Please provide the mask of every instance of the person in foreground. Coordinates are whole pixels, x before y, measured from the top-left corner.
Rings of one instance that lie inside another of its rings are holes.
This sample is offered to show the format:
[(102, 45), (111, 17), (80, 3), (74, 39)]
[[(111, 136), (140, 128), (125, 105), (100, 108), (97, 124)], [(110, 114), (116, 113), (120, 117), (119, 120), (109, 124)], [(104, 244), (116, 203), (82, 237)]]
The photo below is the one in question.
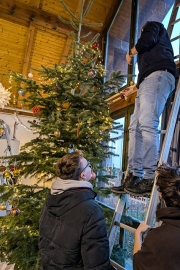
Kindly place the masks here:
[(129, 128), (129, 141), (128, 160), (129, 174), (122, 185), (118, 187), (114, 187), (111, 191), (119, 193), (128, 193), (137, 196), (142, 196), (151, 193), (154, 180), (155, 172), (159, 158), (159, 133), (158, 128), (159, 122), (159, 118), (162, 113), (168, 98), (174, 89), (175, 87), (175, 80), (176, 66), (174, 62), (174, 58), (173, 49), (167, 32), (162, 23), (150, 21), (143, 26), (141, 35), (136, 44), (126, 55), (126, 60), (129, 65), (132, 63), (133, 56), (137, 54), (138, 67), (139, 71), (137, 85), (132, 87), (137, 87), (137, 96), (135, 102), (135, 107)]
[(109, 244), (107, 236), (105, 221), (102, 210), (95, 200), (96, 194), (92, 188), (92, 184), (88, 181), (95, 177), (95, 174), (91, 171), (90, 164), (82, 155), (79, 151), (75, 151), (64, 156), (57, 162), (56, 169), (57, 179), (53, 182), (50, 193), (47, 198), (43, 208), (41, 212), (39, 229), (40, 233), (39, 240), (39, 246), (41, 261), (41, 270), (51, 270), (64, 269), (73, 270), (77, 269), (82, 270), (104, 270), (115, 269), (110, 265), (109, 254)]
[(158, 167), (156, 171), (157, 187), (161, 198), (165, 201), (166, 207), (161, 209), (157, 210), (156, 214), (157, 218), (163, 222), (161, 226), (150, 230), (147, 234), (143, 243), (142, 242), (142, 234), (150, 227), (144, 223), (146, 222), (141, 223), (137, 229), (135, 233), (134, 249), (133, 264), (133, 270), (180, 270), (180, 168), (175, 167), (171, 167), (164, 163)]

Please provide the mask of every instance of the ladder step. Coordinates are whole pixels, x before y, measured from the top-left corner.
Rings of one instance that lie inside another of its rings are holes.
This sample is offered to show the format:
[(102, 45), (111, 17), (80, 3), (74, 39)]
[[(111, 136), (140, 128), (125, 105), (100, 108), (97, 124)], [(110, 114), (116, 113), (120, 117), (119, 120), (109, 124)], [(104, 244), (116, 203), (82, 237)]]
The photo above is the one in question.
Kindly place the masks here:
[(113, 266), (118, 270), (124, 270), (126, 269), (115, 262), (116, 261), (110, 260), (112, 266)]
[(171, 25), (174, 25), (180, 21), (180, 19), (178, 19), (172, 22), (171, 21)]
[(136, 229), (134, 228), (119, 222), (115, 221), (114, 223), (116, 226), (120, 226), (119, 227), (129, 231), (133, 233), (135, 233)]
[(171, 41), (172, 42), (176, 40), (180, 39), (180, 34), (179, 36), (172, 38)]
[(180, 58), (180, 55), (177, 55), (173, 57), (175, 58), (173, 59)]

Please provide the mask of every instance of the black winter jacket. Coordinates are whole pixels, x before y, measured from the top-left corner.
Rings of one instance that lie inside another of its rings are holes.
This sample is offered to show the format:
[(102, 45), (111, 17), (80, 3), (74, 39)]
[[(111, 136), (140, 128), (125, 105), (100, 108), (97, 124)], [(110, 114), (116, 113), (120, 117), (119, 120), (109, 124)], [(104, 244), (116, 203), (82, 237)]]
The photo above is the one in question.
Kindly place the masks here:
[(176, 207), (166, 207), (168, 208), (163, 208), (157, 211), (157, 218), (163, 221), (162, 225), (156, 228), (149, 231), (142, 245), (142, 247), (133, 257), (133, 269), (136, 270), (180, 270), (180, 208)]
[(99, 205), (94, 201), (96, 194), (93, 190), (86, 188), (78, 188), (74, 189), (70, 189), (58, 195), (49, 195), (43, 208), (41, 213), (40, 224), (40, 232), (39, 247), (41, 255), (41, 270), (57, 270), (64, 269), (73, 270), (77, 269), (82, 270), (84, 269), (89, 270), (104, 270), (115, 269), (110, 266), (109, 255), (109, 245), (103, 213)]
[(138, 88), (143, 79), (153, 72), (158, 70), (162, 70), (166, 69), (175, 76), (176, 67), (174, 62), (174, 58), (173, 49), (169, 38), (166, 30), (162, 24), (158, 22), (150, 21), (152, 22), (148, 22), (141, 34), (135, 47), (138, 53), (138, 66), (139, 72), (137, 84)]

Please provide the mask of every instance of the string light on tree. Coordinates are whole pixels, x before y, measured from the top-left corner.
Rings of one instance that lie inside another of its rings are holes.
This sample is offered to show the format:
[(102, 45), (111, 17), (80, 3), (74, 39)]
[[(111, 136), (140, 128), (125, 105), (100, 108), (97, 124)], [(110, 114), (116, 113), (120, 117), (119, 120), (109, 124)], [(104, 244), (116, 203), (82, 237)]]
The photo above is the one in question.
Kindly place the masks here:
[(59, 130), (55, 130), (54, 133), (55, 138), (56, 137), (60, 137), (60, 133), (61, 134)]
[(33, 78), (33, 73), (31, 72), (29, 72), (28, 75), (29, 78)]

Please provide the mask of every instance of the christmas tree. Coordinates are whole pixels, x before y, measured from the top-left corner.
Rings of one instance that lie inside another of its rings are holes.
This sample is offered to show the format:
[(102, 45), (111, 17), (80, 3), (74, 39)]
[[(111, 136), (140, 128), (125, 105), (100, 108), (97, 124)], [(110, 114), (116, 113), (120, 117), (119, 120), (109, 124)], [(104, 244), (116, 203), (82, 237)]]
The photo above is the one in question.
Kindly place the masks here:
[[(37, 121), (31, 122), (31, 129), (37, 134), (37, 138), (27, 143), (23, 146), (19, 155), (12, 156), (9, 161), (9, 166), (15, 166), (16, 176), (12, 172), (8, 175), (8, 169), (4, 172), (3, 176), (7, 184), (0, 187), (1, 199), (1, 207), (6, 202), (13, 207), (8, 209), (6, 205), (5, 208), (11, 214), (5, 217), (1, 217), (0, 222), (2, 230), (0, 231), (1, 260), (6, 260), (11, 263), (15, 263), (15, 269), (40, 269), (38, 254), (38, 221), (41, 208), (48, 190), (43, 187), (42, 183), (53, 180), (55, 176), (55, 165), (58, 159), (70, 151), (79, 150), (83, 152), (85, 158), (89, 160), (92, 164), (93, 169), (98, 175), (97, 179), (94, 183), (94, 187), (101, 194), (105, 192), (105, 188), (101, 189), (102, 181), (106, 181), (110, 177), (103, 174), (102, 162), (113, 153), (107, 144), (111, 140), (110, 133), (117, 128), (110, 115), (110, 110), (106, 100), (112, 92), (117, 92), (124, 82), (124, 76), (121, 75), (120, 71), (112, 73), (109, 80), (106, 80), (107, 72), (101, 62), (102, 58), (97, 35), (87, 43), (83, 42), (83, 36), (81, 36), (81, 27), (85, 24), (93, 25), (90, 23), (84, 23), (84, 19), (91, 7), (93, 1), (89, 2), (88, 6), (84, 10), (84, 0), (82, 0), (82, 4), (79, 18), (72, 14), (66, 5), (61, 1), (67, 11), (71, 14), (72, 18), (69, 22), (60, 17), (61, 20), (65, 23), (70, 23), (77, 33), (71, 33), (73, 40), (71, 46), (71, 55), (67, 57), (68, 63), (55, 64), (53, 68), (43, 66), (39, 71), (35, 70), (31, 72), (25, 77), (13, 71), (10, 76), (10, 84), (16, 82), (19, 95), (25, 104), (27, 104), (37, 117)], [(25, 176), (36, 176), (39, 186), (28, 186), (18, 183), (18, 179), (20, 172)], [(38, 72), (40, 77), (39, 81), (33, 80), (33, 72)]]

